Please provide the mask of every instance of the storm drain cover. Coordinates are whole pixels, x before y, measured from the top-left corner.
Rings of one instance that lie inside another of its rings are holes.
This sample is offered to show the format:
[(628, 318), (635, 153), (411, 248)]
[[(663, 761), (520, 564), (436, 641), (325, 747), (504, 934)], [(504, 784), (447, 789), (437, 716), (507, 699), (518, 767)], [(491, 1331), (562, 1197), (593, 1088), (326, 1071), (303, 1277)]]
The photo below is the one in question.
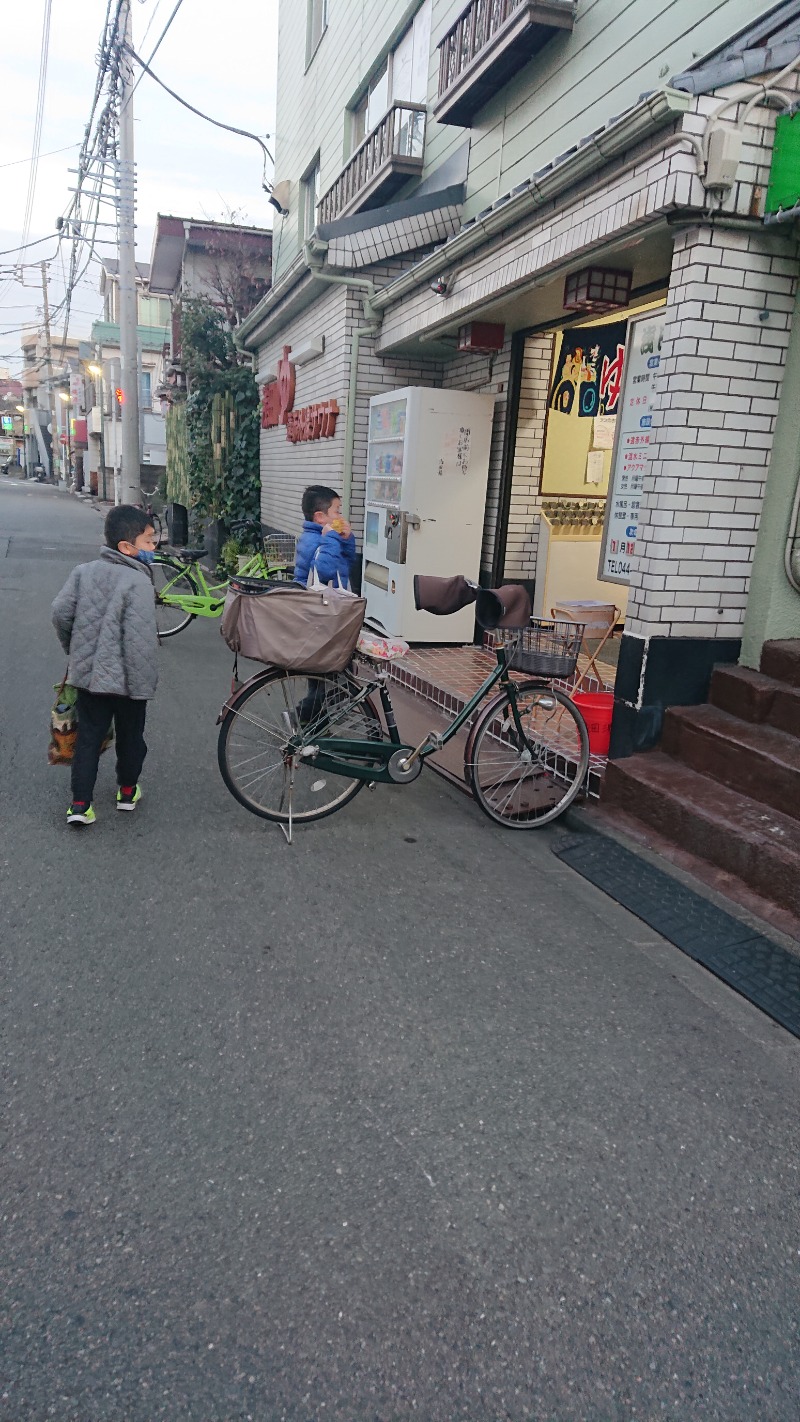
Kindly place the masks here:
[(556, 856), (796, 1036), (800, 1038), (800, 958), (655, 867), (613, 839), (593, 831), (565, 841), (553, 848)]

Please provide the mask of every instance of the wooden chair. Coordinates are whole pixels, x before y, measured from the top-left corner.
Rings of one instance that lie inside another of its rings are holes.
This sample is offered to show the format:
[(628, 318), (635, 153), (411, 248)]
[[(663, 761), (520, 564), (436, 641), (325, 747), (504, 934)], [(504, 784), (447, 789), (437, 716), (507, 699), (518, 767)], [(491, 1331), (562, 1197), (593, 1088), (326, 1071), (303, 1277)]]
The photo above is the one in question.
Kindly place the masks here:
[(597, 662), (604, 647), (613, 634), (621, 613), (615, 605), (591, 601), (570, 601), (562, 600), (551, 609), (551, 617), (555, 620), (566, 620), (585, 624), (582, 645), (582, 651), (589, 661), (577, 681), (575, 689), (579, 689), (583, 683), (590, 675), (594, 676), (602, 688), (606, 684), (598, 668)]

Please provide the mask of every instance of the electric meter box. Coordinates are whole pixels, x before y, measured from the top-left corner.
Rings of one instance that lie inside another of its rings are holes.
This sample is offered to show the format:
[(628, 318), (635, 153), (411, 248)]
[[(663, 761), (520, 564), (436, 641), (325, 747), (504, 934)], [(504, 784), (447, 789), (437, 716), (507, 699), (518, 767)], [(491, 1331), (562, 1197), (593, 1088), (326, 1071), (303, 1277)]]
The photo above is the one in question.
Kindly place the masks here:
[(800, 111), (792, 114), (779, 114), (776, 119), (774, 146), (765, 209), (768, 214), (789, 210), (800, 204)]

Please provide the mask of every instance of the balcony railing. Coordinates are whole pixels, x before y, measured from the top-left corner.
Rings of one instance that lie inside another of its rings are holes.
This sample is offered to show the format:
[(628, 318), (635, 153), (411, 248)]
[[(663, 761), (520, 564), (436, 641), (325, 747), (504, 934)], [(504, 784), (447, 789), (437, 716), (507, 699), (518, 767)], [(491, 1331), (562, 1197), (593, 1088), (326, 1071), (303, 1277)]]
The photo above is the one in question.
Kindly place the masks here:
[(576, 7), (574, 0), (472, 0), (439, 44), (440, 54), (438, 100), (433, 113), (438, 121), (468, 126), (474, 115), (513, 74), (531, 59), (554, 34), (573, 27)]
[(423, 166), (426, 114), (426, 106), (399, 100), (393, 104), (379, 123), (358, 147), (331, 188), (323, 196), (317, 208), (317, 222), (328, 223), (338, 217), (367, 209), (387, 200), (411, 176), (420, 172)]

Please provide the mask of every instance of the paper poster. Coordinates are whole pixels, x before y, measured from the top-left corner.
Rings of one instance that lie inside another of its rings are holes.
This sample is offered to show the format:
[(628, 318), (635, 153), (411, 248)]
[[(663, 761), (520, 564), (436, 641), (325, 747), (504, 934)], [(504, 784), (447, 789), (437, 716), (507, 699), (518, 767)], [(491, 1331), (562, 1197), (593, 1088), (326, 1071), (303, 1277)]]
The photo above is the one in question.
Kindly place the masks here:
[(609, 450), (613, 449), (616, 424), (616, 415), (601, 415), (594, 418), (593, 441), (594, 450)]
[(652, 415), (652, 399), (658, 370), (666, 310), (662, 308), (630, 322), (623, 387), (618, 410), (615, 449), (610, 477), (598, 578), (627, 585), (630, 578), (631, 557), (634, 553), (643, 483), (649, 467)]
[(592, 450), (588, 452), (585, 479), (586, 484), (598, 485), (603, 482), (605, 461), (604, 457), (604, 453), (602, 449), (599, 450)]

